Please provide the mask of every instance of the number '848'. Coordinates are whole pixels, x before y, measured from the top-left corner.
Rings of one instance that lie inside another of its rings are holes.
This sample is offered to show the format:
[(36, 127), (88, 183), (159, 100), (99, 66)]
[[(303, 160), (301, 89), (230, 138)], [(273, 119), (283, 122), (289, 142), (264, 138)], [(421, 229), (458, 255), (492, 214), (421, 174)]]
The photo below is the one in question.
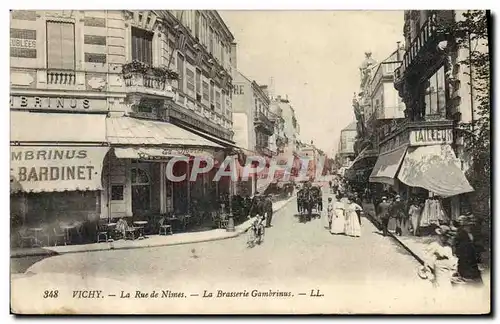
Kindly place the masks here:
[(59, 292), (58, 290), (45, 290), (43, 294), (43, 298), (58, 298)]

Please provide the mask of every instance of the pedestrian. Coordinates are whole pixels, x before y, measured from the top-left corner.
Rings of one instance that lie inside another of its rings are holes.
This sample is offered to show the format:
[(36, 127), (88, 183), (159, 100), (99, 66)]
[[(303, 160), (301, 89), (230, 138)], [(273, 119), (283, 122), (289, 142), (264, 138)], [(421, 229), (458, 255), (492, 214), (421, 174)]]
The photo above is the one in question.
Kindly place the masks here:
[(332, 223), (330, 231), (331, 234), (344, 234), (345, 232), (345, 203), (341, 200), (343, 200), (343, 198), (342, 194), (339, 194), (334, 204), (334, 210), (332, 219)]
[(473, 241), (473, 237), (470, 230), (474, 223), (473, 218), (461, 214), (458, 218), (459, 227), (453, 245), (455, 254), (458, 259), (457, 271), (460, 278), (466, 282), (474, 284), (481, 285), (482, 283), (481, 273), (478, 266), (479, 261), (477, 255), (476, 248)]
[(362, 211), (362, 207), (354, 202), (354, 195), (348, 195), (345, 207), (345, 217), (346, 221), (345, 226), (345, 231), (346, 235), (356, 237), (361, 237), (361, 227), (358, 216), (357, 211)]
[(328, 198), (327, 211), (327, 215), (326, 213), (327, 219), (328, 225), (327, 225), (329, 230), (331, 230), (332, 226), (332, 222), (334, 210), (334, 205), (333, 201), (331, 197)]
[[(356, 193), (355, 191), (354, 196), (354, 203), (355, 203), (361, 207), (362, 205), (362, 200), (357, 191)], [(357, 211), (356, 211), (358, 216), (358, 220), (361, 226), (362, 223), (361, 220), (361, 211), (359, 210)]]
[(408, 233), (408, 216), (405, 212), (405, 205), (400, 196), (396, 195), (393, 203), (391, 207), (391, 211), (390, 213), (393, 218), (395, 218), (396, 222), (396, 235), (403, 236), (403, 231), (405, 235)]
[(264, 212), (264, 214), (266, 218), (266, 227), (268, 228), (272, 226), (271, 224), (273, 215), (273, 204), (270, 193), (265, 198), (263, 206)]
[(430, 268), (434, 275), (432, 279), (433, 286), (441, 289), (446, 288), (451, 288), (451, 283), (452, 277), (457, 265), (457, 259), (453, 254), (450, 243), (456, 229), (445, 225), (442, 225), (435, 230), (438, 235), (438, 241), (431, 243), (426, 250), (426, 255), (424, 265), (425, 268)]
[(422, 207), (418, 199), (414, 197), (410, 206), (408, 213), (411, 221), (412, 231), (414, 236), (417, 236), (418, 231), (422, 213)]
[(377, 209), (377, 217), (380, 219), (382, 227), (383, 236), (386, 236), (388, 233), (388, 225), (390, 217), (390, 209), (391, 205), (387, 202), (387, 198), (388, 197), (384, 196), (381, 199), (383, 200), (378, 204)]

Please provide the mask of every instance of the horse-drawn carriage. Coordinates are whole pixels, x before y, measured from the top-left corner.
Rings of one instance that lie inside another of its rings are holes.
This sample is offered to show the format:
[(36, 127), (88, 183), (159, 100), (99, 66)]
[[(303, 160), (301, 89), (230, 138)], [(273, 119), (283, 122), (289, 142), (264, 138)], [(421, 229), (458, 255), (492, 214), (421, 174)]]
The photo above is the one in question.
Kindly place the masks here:
[(313, 210), (315, 215), (320, 215), (323, 206), (322, 201), (322, 192), (321, 188), (317, 186), (313, 186), (308, 183), (297, 192), (297, 205), (298, 211), (302, 221), (310, 221), (313, 216)]

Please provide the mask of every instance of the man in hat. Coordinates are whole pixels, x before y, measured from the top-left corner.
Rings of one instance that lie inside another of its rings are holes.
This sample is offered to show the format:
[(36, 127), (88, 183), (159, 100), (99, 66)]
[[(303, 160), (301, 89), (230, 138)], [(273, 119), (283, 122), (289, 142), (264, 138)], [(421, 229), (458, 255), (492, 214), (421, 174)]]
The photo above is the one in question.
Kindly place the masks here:
[(268, 228), (272, 226), (271, 224), (273, 213), (273, 203), (270, 194), (267, 194), (264, 199), (263, 204), (263, 212), (266, 218), (266, 227)]
[(405, 234), (407, 234), (408, 218), (405, 212), (405, 205), (403, 201), (401, 199), (400, 195), (395, 195), (395, 199), (391, 207), (391, 211), (390, 212), (391, 216), (395, 218), (396, 220), (396, 235), (402, 236), (403, 234), (403, 227), (405, 231)]
[(382, 200), (378, 205), (377, 212), (377, 214), (381, 221), (383, 234), (385, 237), (388, 233), (388, 225), (390, 217), (390, 210), (391, 206), (387, 201), (387, 197), (383, 195)]
[(474, 224), (474, 220), (472, 216), (466, 215), (460, 215), (457, 220), (459, 226), (453, 244), (455, 253), (458, 259), (458, 264), (457, 271), (461, 278), (473, 283), (481, 284), (482, 280), (481, 273), (478, 266), (479, 260), (477, 249), (474, 243), (474, 239), (471, 233), (471, 228)]

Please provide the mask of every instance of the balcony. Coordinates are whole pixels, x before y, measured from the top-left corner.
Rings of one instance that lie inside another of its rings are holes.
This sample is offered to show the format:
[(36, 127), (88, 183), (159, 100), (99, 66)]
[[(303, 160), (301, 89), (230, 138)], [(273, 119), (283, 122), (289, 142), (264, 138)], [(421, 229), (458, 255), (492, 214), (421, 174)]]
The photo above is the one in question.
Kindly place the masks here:
[(265, 156), (271, 157), (272, 155), (273, 157), (273, 151), (267, 147), (256, 145), (255, 149), (256, 149), (257, 152)]
[(76, 83), (76, 72), (74, 71), (58, 70), (47, 70), (47, 85), (51, 85), (74, 86)]
[(260, 112), (259, 111), (254, 118), (254, 124), (256, 129), (258, 129), (268, 136), (271, 136), (274, 132), (274, 124), (264, 113)]
[(438, 31), (437, 29), (438, 25), (437, 14), (433, 13), (425, 22), (421, 27), (419, 33), (411, 43), (403, 57), (402, 65), (394, 71), (395, 77), (395, 82), (400, 82), (407, 71), (412, 68), (412, 67), (417, 60), (416, 60), (424, 51), (428, 51), (432, 46), (437, 44), (438, 40)]
[(123, 76), (127, 92), (148, 94), (161, 97), (174, 98), (174, 93), (172, 88), (171, 81), (165, 79), (161, 77), (142, 73), (138, 72), (131, 72), (123, 75)]

